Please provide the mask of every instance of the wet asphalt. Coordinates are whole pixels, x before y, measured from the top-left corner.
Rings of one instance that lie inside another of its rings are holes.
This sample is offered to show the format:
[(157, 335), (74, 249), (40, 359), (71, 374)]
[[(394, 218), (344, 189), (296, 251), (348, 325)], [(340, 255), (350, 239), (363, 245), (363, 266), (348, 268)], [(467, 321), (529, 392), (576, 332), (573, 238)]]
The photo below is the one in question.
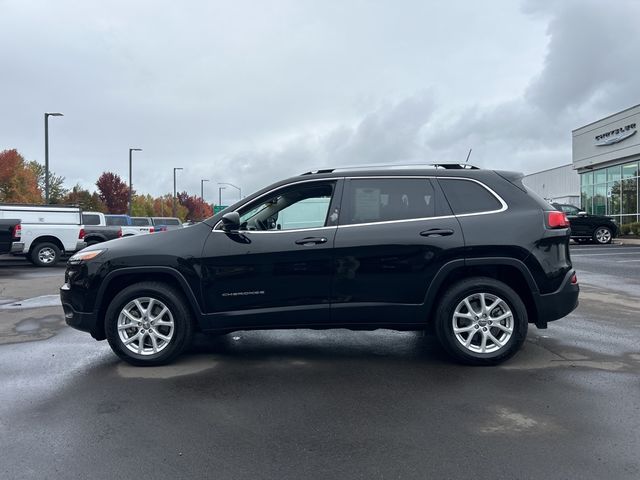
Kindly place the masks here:
[(217, 479), (300, 478), (423, 479), (427, 478), (556, 479), (640, 479), (640, 246), (575, 246), (572, 253), (582, 287), (581, 304), (573, 314), (541, 331), (532, 326), (522, 352), (500, 367), (474, 368), (452, 364), (431, 337), (391, 331), (351, 332), (346, 330), (239, 332), (215, 338), (199, 337), (193, 349), (172, 366), (157, 368), (135, 368), (118, 361), (106, 344), (65, 326), (54, 296), (62, 280), (63, 268), (37, 269), (20, 260), (0, 257), (0, 479), (213, 478)]

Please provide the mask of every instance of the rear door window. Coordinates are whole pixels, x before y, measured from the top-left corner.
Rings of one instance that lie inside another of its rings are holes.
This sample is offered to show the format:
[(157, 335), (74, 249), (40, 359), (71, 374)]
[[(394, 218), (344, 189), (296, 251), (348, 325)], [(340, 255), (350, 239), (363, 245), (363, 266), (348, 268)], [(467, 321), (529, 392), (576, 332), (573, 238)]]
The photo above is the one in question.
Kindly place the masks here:
[(486, 188), (480, 184), (471, 180), (448, 178), (439, 178), (438, 180), (455, 215), (489, 212), (500, 210), (503, 206), (496, 197)]
[(114, 217), (110, 216), (106, 216), (106, 224), (109, 226), (126, 226), (128, 225), (127, 218), (125, 217), (116, 216)]
[(357, 224), (404, 220), (433, 217), (435, 213), (435, 197), (433, 185), (429, 179), (423, 178), (373, 178), (369, 179), (352, 179), (347, 182), (347, 188), (343, 203), (347, 209), (343, 213), (341, 224)]

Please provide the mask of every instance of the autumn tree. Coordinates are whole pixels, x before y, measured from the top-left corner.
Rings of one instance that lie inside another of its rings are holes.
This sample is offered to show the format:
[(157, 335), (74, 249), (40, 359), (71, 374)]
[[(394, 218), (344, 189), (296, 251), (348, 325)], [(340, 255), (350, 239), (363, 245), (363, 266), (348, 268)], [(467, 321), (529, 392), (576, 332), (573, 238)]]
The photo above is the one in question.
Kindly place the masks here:
[[(173, 196), (170, 194), (165, 194), (164, 196), (154, 199), (154, 216), (162, 217), (166, 217), (173, 216)], [(187, 208), (176, 201), (176, 216), (183, 221), (185, 220), (189, 212)]]
[(126, 183), (122, 180), (120, 176), (111, 172), (104, 172), (99, 178), (96, 183), (100, 200), (104, 203), (109, 213), (116, 214), (122, 214), (127, 213), (128, 207), (128, 195), (129, 189)]
[(213, 216), (213, 210), (211, 206), (203, 201), (203, 199), (199, 197), (188, 195), (186, 191), (178, 194), (178, 202), (188, 210), (186, 217), (187, 220), (195, 221), (199, 221), (209, 217)]
[[(64, 197), (67, 195), (68, 191), (64, 186), (65, 177), (57, 175), (49, 169), (49, 202), (53, 204), (63, 203)], [(46, 182), (45, 167), (36, 161), (30, 161), (26, 166), (33, 172), (37, 179), (38, 188), (42, 193), (42, 201), (45, 201), (45, 186)]]
[(21, 154), (15, 149), (0, 151), (0, 202), (15, 203), (40, 203), (42, 200), (41, 192), (38, 187), (37, 177), (34, 173), (28, 166)]
[(77, 184), (69, 191), (63, 199), (62, 203), (73, 205), (79, 205), (84, 211), (92, 211), (105, 212), (107, 211), (106, 206), (99, 197), (98, 193), (94, 192), (93, 193)]

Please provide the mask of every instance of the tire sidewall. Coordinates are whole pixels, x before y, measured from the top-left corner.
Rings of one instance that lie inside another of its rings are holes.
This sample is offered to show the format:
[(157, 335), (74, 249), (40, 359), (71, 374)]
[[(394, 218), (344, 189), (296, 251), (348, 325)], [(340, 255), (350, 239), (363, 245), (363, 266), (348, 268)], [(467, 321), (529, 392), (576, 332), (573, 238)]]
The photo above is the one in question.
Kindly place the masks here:
[[(33, 264), (39, 267), (52, 267), (56, 265), (59, 261), (61, 256), (61, 252), (59, 248), (54, 244), (49, 242), (44, 242), (36, 245), (31, 252), (30, 257)], [(50, 263), (44, 263), (40, 261), (39, 256), (39, 252), (45, 248), (50, 248), (55, 252), (55, 256), (54, 260)]]
[[(501, 362), (513, 356), (520, 348), (526, 337), (528, 329), (528, 318), (526, 308), (518, 294), (505, 284), (494, 279), (478, 277), (462, 281), (456, 284), (445, 293), (437, 310), (435, 327), (438, 338), (445, 350), (462, 363), (474, 365), (493, 365)], [(452, 321), (454, 312), (458, 304), (465, 298), (475, 293), (489, 293), (497, 296), (506, 302), (513, 315), (514, 330), (511, 337), (502, 349), (496, 352), (482, 354), (468, 350), (458, 342), (453, 331)]]
[[(105, 317), (105, 330), (108, 342), (115, 353), (122, 359), (131, 364), (138, 366), (154, 366), (168, 363), (180, 354), (190, 342), (193, 329), (191, 315), (182, 296), (172, 289), (161, 284), (137, 284), (126, 288), (115, 296), (109, 305)], [(174, 319), (174, 334), (168, 346), (158, 353), (150, 355), (139, 355), (127, 349), (120, 339), (117, 328), (118, 317), (121, 311), (130, 301), (142, 297), (150, 297), (162, 301), (169, 309)]]

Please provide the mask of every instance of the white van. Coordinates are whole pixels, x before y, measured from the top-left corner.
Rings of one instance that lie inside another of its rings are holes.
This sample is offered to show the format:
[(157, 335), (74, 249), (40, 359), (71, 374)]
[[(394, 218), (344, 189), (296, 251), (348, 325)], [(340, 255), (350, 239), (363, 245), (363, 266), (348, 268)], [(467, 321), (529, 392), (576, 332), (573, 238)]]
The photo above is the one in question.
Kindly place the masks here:
[(22, 228), (21, 242), (25, 244), (22, 251), (12, 253), (25, 255), (28, 260), (38, 266), (47, 267), (55, 265), (65, 253), (71, 254), (85, 247), (84, 236), (84, 230), (82, 222), (82, 213), (80, 207), (53, 205), (0, 204), (0, 219), (17, 218), (21, 220)]

